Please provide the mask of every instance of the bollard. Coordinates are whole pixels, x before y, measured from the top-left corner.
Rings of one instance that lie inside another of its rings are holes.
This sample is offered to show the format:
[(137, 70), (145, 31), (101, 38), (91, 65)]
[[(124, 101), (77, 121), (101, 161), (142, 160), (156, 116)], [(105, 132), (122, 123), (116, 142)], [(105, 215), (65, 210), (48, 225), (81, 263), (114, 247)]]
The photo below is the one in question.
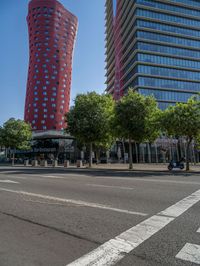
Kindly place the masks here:
[(47, 161), (48, 160), (42, 160), (40, 164), (40, 166), (45, 167), (47, 167), (48, 166)]
[(78, 160), (77, 162), (77, 166), (78, 168), (83, 166), (82, 160)]
[(24, 166), (29, 166), (29, 160), (25, 160), (24, 162)]
[(58, 161), (56, 160), (54, 160), (52, 165), (53, 167), (57, 167), (58, 165)]
[(64, 163), (64, 167), (67, 168), (69, 167), (69, 160), (65, 160)]
[(38, 166), (38, 161), (36, 160), (32, 160), (31, 165), (32, 163), (33, 168), (34, 167)]

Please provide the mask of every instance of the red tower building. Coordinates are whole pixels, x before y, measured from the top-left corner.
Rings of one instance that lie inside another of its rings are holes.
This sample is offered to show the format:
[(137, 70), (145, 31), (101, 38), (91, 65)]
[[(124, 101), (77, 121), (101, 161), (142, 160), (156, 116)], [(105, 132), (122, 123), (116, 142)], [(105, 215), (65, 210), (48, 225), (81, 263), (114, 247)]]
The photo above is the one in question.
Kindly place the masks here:
[(29, 34), (29, 47), (30, 53), (28, 75), (24, 117), (26, 121), (30, 123), (34, 131), (41, 130), (62, 130), (65, 126), (65, 122), (64, 117), (65, 113), (69, 111), (70, 93), (71, 84), (72, 62), (73, 51), (77, 30), (78, 23), (77, 19), (74, 15), (64, 8), (64, 6), (55, 0), (32, 0), (29, 4), (29, 9), (27, 19)]

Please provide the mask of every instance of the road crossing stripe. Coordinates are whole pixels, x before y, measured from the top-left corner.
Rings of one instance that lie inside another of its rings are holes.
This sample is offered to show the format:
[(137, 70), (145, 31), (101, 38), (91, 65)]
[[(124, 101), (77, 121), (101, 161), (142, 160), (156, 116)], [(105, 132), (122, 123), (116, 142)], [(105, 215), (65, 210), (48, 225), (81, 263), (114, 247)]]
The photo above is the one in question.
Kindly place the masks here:
[(189, 209), (191, 207), (200, 200), (200, 190), (199, 190), (194, 193), (180, 201), (161, 212), (158, 214), (163, 215), (173, 217), (175, 218), (179, 216)]
[(176, 256), (176, 258), (186, 261), (192, 262), (193, 263), (200, 264), (200, 245), (190, 244), (191, 243), (186, 243), (186, 244), (182, 249)]
[[(180, 201), (163, 211), (147, 219), (135, 226), (124, 232), (100, 246), (96, 249), (87, 254), (71, 263), (67, 266), (110, 266), (115, 264), (118, 262), (137, 247), (162, 229), (175, 219), (175, 218), (184, 213), (187, 209), (191, 207), (200, 200), (200, 189), (189, 196)], [(177, 215), (173, 212), (177, 209)], [(169, 214), (170, 216), (165, 215)]]
[(136, 212), (128, 210), (110, 207), (110, 206), (94, 203), (78, 200), (61, 198), (57, 197), (39, 194), (23, 191), (14, 190), (2, 188), (0, 188), (0, 191), (8, 192), (18, 194), (25, 196), (30, 196), (45, 199), (49, 200), (53, 200), (59, 202), (67, 203), (81, 206), (86, 207), (95, 208), (113, 211), (121, 213), (131, 214), (134, 215), (145, 216), (148, 214), (140, 212)]

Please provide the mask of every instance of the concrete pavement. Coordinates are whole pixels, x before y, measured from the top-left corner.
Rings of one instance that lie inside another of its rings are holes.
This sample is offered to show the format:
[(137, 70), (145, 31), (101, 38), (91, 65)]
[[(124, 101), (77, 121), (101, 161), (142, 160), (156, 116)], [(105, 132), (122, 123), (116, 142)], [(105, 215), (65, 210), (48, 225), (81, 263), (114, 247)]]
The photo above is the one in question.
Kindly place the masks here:
[[(139, 170), (131, 172), (117, 169), (113, 172), (109, 169), (77, 169), (49, 168), (43, 169), (37, 168), (0, 168), (0, 266), (17, 265), (21, 266), (28, 265), (56, 266), (69, 264), (76, 265), (156, 265), (199, 265), (200, 225), (200, 179), (198, 173), (166, 172), (143, 172)], [(125, 242), (117, 242), (112, 240), (119, 240), (119, 236)], [(159, 214), (169, 208), (173, 209), (165, 213)], [(91, 259), (92, 251), (92, 264), (87, 264)], [(83, 259), (87, 257), (86, 264)]]

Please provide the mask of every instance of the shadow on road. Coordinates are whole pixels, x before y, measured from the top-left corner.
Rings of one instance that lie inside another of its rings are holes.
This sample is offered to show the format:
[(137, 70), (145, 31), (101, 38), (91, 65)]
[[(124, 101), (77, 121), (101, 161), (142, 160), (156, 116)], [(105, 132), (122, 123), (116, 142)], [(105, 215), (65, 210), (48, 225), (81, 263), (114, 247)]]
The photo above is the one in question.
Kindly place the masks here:
[(169, 176), (189, 176), (198, 176), (200, 173), (200, 171), (191, 172), (179, 171), (175, 171), (169, 172), (167, 169), (166, 171), (160, 170), (141, 170), (113, 169), (99, 169), (91, 168), (93, 169), (85, 168), (54, 168), (50, 167), (46, 168), (33, 168), (29, 167), (25, 168), (20, 166), (18, 167), (14, 166), (16, 167), (12, 167), (0, 168), (0, 173), (9, 174), (9, 175), (22, 174), (30, 175), (34, 174), (38, 175), (45, 174), (65, 174), (63, 173), (70, 174), (84, 175), (93, 176), (98, 176), (119, 177), (133, 177), (131, 178), (138, 177), (150, 177), (155, 176), (153, 177), (159, 176), (157, 177), (164, 176), (162, 177)]

